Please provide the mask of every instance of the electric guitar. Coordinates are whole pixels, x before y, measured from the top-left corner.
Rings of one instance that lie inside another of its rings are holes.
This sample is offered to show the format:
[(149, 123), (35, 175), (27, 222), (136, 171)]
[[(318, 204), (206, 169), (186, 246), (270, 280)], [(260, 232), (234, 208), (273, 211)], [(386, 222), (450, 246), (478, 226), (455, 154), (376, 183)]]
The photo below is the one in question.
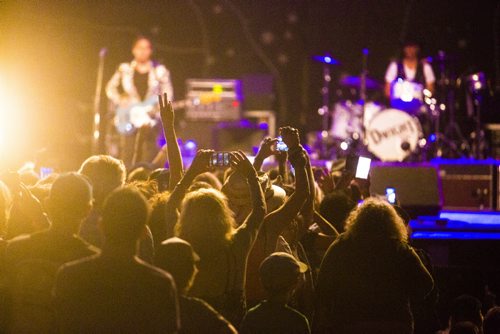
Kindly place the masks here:
[[(154, 95), (143, 101), (135, 102), (130, 102), (125, 96), (115, 108), (115, 116), (114, 121), (117, 132), (122, 135), (133, 135), (140, 127), (148, 125), (153, 126), (158, 122), (158, 97)], [(220, 102), (222, 98), (218, 95), (210, 94), (199, 99), (192, 100), (188, 99), (172, 102), (172, 106), (174, 110), (181, 109), (194, 105), (205, 105)]]

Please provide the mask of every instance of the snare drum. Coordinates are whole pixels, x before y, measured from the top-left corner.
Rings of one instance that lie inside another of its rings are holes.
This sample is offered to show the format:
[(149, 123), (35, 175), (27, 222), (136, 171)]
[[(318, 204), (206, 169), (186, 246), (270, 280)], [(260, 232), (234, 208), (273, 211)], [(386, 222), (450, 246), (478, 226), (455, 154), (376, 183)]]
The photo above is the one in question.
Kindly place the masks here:
[(376, 114), (372, 119), (366, 129), (366, 141), (369, 149), (372, 153), (383, 161), (402, 161), (415, 151), (422, 135), (422, 131), (420, 123), (416, 117), (414, 117), (403, 111), (395, 109), (386, 109)]

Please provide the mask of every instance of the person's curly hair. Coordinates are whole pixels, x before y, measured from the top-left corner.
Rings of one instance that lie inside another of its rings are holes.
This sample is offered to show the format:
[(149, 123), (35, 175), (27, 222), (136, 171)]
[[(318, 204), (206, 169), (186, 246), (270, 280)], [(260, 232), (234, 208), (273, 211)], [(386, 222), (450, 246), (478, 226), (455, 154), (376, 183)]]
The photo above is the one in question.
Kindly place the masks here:
[(407, 231), (403, 221), (399, 216), (394, 208), (388, 203), (382, 200), (374, 198), (371, 198), (366, 200), (359, 206), (353, 210), (347, 219), (345, 229), (346, 236), (356, 239), (366, 239), (381, 238), (394, 239), (403, 242), (407, 242), (408, 238)]
[(231, 240), (234, 230), (235, 223), (232, 212), (228, 206), (226, 196), (220, 191), (213, 189), (200, 189), (187, 194), (183, 202), (179, 221), (176, 227), (176, 236), (188, 241), (200, 255), (214, 247), (224, 245)]

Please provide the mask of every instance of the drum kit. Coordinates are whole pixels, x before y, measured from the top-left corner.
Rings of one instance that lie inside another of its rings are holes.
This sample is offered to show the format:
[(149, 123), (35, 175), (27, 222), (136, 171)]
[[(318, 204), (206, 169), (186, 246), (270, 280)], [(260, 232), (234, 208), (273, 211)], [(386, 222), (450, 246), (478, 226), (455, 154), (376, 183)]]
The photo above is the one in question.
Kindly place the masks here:
[[(338, 64), (330, 55), (312, 57), (317, 61), (323, 63), (323, 87), (322, 91), (323, 105), (317, 112), (323, 117), (323, 128), (320, 136), (319, 157), (326, 159), (352, 154), (369, 155), (376, 159), (389, 162), (416, 161), (426, 161), (435, 157), (450, 157), (445, 154), (457, 157), (467, 157), (483, 158), (480, 154), (485, 142), (481, 134), (482, 125), (479, 116), (473, 118), (475, 127), (471, 137), (472, 146), (463, 136), (460, 128), (454, 120), (455, 97), (437, 101), (435, 97), (420, 84), (398, 78), (391, 86), (389, 107), (379, 102), (383, 85), (375, 79), (367, 75), (367, 63), (368, 51), (363, 49), (362, 62), (362, 71), (360, 76), (345, 76), (339, 79), (339, 91), (348, 90), (350, 94), (339, 94), (340, 98), (329, 109), (330, 93), (329, 85), (332, 80), (329, 65)], [(477, 92), (484, 83), (484, 77), (479, 73), (464, 77), (475, 107), (474, 115), (480, 113), (480, 102)], [(442, 113), (447, 110), (447, 124), (444, 134), (440, 132)], [(450, 131), (454, 133), (451, 140)]]

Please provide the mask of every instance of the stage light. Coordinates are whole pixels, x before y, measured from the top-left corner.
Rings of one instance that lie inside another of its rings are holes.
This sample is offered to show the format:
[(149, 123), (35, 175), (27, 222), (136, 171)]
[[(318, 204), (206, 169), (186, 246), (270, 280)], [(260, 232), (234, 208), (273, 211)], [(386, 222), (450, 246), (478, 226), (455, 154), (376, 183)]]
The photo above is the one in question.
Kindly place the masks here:
[(340, 148), (344, 151), (345, 151), (349, 148), (349, 144), (345, 141), (343, 141), (342, 143), (341, 141)]
[(186, 149), (191, 150), (195, 150), (197, 146), (196, 142), (192, 140), (187, 140), (189, 141), (186, 141), (185, 145)]

